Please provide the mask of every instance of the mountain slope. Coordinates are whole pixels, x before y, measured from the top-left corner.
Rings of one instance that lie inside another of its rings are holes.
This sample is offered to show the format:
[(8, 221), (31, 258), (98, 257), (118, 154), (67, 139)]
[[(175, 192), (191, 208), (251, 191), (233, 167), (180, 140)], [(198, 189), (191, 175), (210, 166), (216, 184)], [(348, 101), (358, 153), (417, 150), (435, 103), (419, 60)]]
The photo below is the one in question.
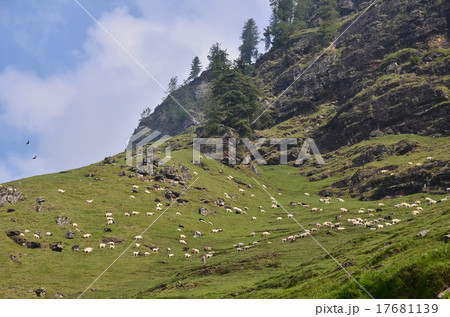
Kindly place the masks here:
[[(98, 163), (84, 168), (12, 182), (24, 195), (24, 200), (0, 208), (0, 224), (3, 229), (0, 241), (0, 263), (2, 268), (1, 297), (14, 298), (28, 298), (36, 296), (33, 290), (44, 287), (50, 299), (58, 292), (69, 298), (77, 297), (123, 252), (123, 256), (83, 294), (83, 298), (159, 298), (164, 297), (187, 298), (276, 297), (341, 298), (369, 296), (309, 237), (289, 243), (282, 243), (282, 238), (303, 233), (301, 227), (280, 208), (272, 209), (272, 196), (308, 230), (323, 222), (341, 223), (345, 230), (322, 227), (311, 235), (375, 297), (432, 298), (447, 288), (450, 261), (448, 245), (442, 239), (448, 232), (450, 204), (444, 195), (428, 195), (439, 203), (430, 206), (424, 193), (383, 201), (386, 206), (371, 216), (368, 208), (378, 208), (378, 202), (365, 202), (347, 197), (343, 203), (332, 198), (330, 204), (321, 203), (316, 193), (331, 180), (325, 179), (311, 183), (295, 168), (287, 166), (261, 166), (259, 177), (246, 167), (232, 168), (207, 159), (202, 166), (192, 165), (190, 149), (180, 149), (172, 153), (173, 159), (167, 164), (175, 169), (161, 167), (154, 176), (141, 177), (124, 165), (124, 154), (117, 155), (113, 164)], [(346, 220), (359, 217), (372, 220), (384, 217), (383, 228), (376, 230), (352, 225)], [(410, 215), (414, 208), (394, 208), (395, 204), (402, 202), (412, 203), (421, 199), (423, 210), (417, 216)], [(216, 254), (203, 265), (201, 261), (204, 246), (210, 246)], [(28, 248), (14, 242), (12, 237), (41, 244), (40, 248)], [(91, 254), (71, 250), (72, 245), (94, 248)], [(98, 249), (99, 244), (115, 241), (116, 249)], [(62, 227), (55, 223), (59, 216), (70, 218), (70, 223)], [(105, 216), (106, 211), (113, 213), (115, 224), (107, 226)], [(247, 214), (227, 213), (225, 208), (238, 207)], [(49, 248), (60, 240), (63, 252), (54, 252)], [(232, 246), (241, 242), (251, 248), (240, 252)], [(416, 234), (426, 229), (431, 230), (424, 238), (416, 238)], [(198, 213), (202, 206), (212, 213), (204, 217)], [(69, 229), (76, 233), (74, 239), (67, 239), (65, 235)], [(182, 205), (167, 198), (175, 197), (181, 193)], [(386, 227), (385, 222), (392, 223), (391, 218), (401, 219), (400, 223)], [(187, 245), (179, 245), (180, 234), (185, 234)], [(163, 211), (156, 210), (157, 198), (163, 203)], [(225, 206), (216, 205), (216, 198), (223, 198)], [(204, 234), (201, 238), (193, 238), (194, 230)], [(193, 258), (184, 258), (185, 246)], [(192, 247), (201, 250), (199, 255), (191, 254)], [(39, 196), (45, 200), (37, 212)], [(72, 226), (75, 221), (82, 232), (76, 232)], [(134, 241), (134, 236), (143, 234), (143, 240)], [(33, 238), (34, 232), (42, 234), (42, 239)], [(31, 231), (22, 237), (13, 234), (24, 233), (26, 229)], [(150, 247), (160, 247), (159, 252), (151, 252)], [(82, 234), (91, 233), (91, 238), (83, 239)], [(138, 256), (131, 256), (136, 249), (142, 253)], [(186, 185), (174, 183), (170, 179), (177, 179)], [(140, 215), (124, 216), (138, 210)], [(347, 208), (350, 213), (341, 213), (340, 208)], [(200, 217), (213, 224), (199, 222)], [(263, 231), (271, 232), (269, 236), (262, 236)], [(260, 212), (259, 205), (264, 206), (265, 213)], [(216, 234), (211, 229), (224, 229)], [(146, 216), (146, 212), (154, 212), (154, 216)], [(104, 228), (111, 228), (113, 232), (104, 232)], [(166, 204), (175, 203), (166, 211)], [(357, 213), (364, 206), (365, 214)], [(266, 192), (258, 183), (267, 186)], [(388, 157), (382, 164), (390, 164)], [(324, 211), (310, 211), (319, 207)], [(45, 236), (45, 232), (51, 232), (53, 236)], [(135, 242), (142, 245), (138, 248), (134, 247)], [(301, 207), (300, 202), (311, 207)]]

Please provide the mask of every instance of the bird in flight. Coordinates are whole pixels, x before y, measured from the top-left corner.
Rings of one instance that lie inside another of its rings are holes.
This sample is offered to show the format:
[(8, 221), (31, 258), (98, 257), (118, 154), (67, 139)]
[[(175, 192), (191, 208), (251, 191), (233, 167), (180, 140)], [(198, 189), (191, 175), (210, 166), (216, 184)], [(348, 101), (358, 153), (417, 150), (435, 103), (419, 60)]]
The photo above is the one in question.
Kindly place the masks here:
[(26, 145), (29, 145), (30, 143), (30, 141), (28, 141), (27, 140)]
[(35, 156), (34, 155), (33, 160), (37, 158), (37, 156)]

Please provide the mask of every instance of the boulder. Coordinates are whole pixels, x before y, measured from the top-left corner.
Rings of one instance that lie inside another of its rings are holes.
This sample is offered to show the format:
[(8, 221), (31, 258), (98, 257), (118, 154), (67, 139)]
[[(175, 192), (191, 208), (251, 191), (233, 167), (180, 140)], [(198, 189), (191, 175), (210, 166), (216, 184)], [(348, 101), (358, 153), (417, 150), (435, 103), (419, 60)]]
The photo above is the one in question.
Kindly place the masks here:
[(7, 202), (10, 204), (14, 204), (21, 200), (24, 200), (23, 194), (15, 187), (11, 186), (1, 186), (0, 189), (0, 207), (4, 207)]
[(199, 209), (199, 214), (202, 214), (200, 215), (205, 216), (209, 214), (209, 212), (207, 208), (201, 207)]
[(70, 230), (68, 230), (65, 236), (66, 239), (74, 239), (75, 237), (75, 233)]
[(71, 223), (71, 219), (68, 217), (58, 216), (56, 220), (56, 222), (60, 227), (64, 227), (69, 224)]
[(61, 242), (59, 242), (53, 245), (50, 245), (50, 249), (53, 251), (58, 252), (62, 252), (63, 250), (63, 246)]
[(216, 205), (220, 206), (221, 207), (225, 206), (225, 202), (224, 199), (219, 197), (219, 199), (218, 197), (215, 201)]
[(106, 164), (112, 164), (116, 162), (114, 158), (110, 156), (109, 157), (105, 157), (103, 162)]

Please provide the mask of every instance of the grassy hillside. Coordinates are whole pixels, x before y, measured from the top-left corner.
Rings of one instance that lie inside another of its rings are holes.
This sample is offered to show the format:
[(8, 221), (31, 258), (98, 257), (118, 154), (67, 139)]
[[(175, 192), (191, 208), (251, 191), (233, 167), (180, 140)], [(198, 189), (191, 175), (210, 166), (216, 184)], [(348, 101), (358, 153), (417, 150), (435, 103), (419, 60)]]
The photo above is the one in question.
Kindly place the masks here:
[[(450, 286), (450, 245), (441, 239), (450, 232), (450, 200), (440, 200), (446, 196), (423, 193), (381, 201), (364, 201), (345, 196), (343, 203), (332, 197), (330, 205), (320, 202), (318, 192), (343, 175), (338, 174), (311, 182), (301, 169), (288, 166), (260, 166), (261, 177), (246, 167), (231, 168), (212, 160), (205, 160), (206, 169), (192, 164), (192, 152), (188, 149), (173, 151), (169, 165), (178, 168), (182, 165), (189, 168), (192, 177), (184, 188), (181, 184), (157, 182), (151, 177), (118, 176), (121, 171), (133, 176), (125, 165), (125, 154), (116, 155), (116, 164), (99, 163), (78, 169), (8, 183), (23, 192), (26, 200), (0, 208), (0, 225), (2, 229), (0, 241), (0, 298), (31, 298), (36, 296), (32, 290), (42, 287), (46, 289), (48, 299), (61, 292), (66, 298), (76, 298), (115, 260), (124, 253), (94, 285), (84, 294), (83, 298), (353, 298), (368, 298), (366, 294), (310, 236), (291, 243), (282, 243), (282, 238), (304, 232), (299, 225), (287, 217), (286, 210), (306, 229), (312, 229), (317, 222), (341, 222), (345, 231), (323, 227), (311, 235), (376, 298), (433, 298)], [(353, 227), (346, 219), (358, 217), (370, 220), (390, 216), (402, 222), (388, 227), (383, 220), (384, 229), (373, 230), (365, 227)], [(155, 199), (160, 199), (164, 205), (173, 203), (163, 198), (164, 191), (154, 190), (155, 183), (182, 194), (181, 198), (188, 200), (182, 207), (175, 201), (170, 208), (157, 211)], [(23, 239), (41, 243), (43, 248), (31, 249), (19, 245), (5, 235), (12, 230), (23, 232), (27, 229)], [(57, 216), (68, 217), (79, 226), (80, 232), (71, 240), (64, 238), (68, 229), (73, 230), (71, 223), (64, 228), (57, 225)], [(228, 213), (213, 202), (219, 197), (224, 198), (227, 207), (249, 207), (245, 214)], [(200, 249), (200, 254), (184, 259), (183, 246), (178, 243), (180, 234), (186, 235), (187, 247)], [(421, 200), (423, 209), (418, 215), (412, 216), (413, 208), (394, 208), (395, 204), (403, 202), (411, 203)], [(381, 167), (399, 163), (397, 156), (390, 156), (371, 164)], [(215, 253), (204, 265), (201, 260), (204, 246), (211, 246)], [(144, 233), (140, 248), (134, 247), (134, 237), (148, 228), (161, 213), (165, 213)], [(115, 249), (98, 249), (99, 244), (112, 238), (117, 241)], [(438, 156), (443, 143), (424, 137), (421, 142), (436, 143), (434, 155)], [(91, 254), (71, 250), (72, 245), (95, 248)], [(62, 252), (54, 252), (48, 246), (62, 240), (64, 248)], [(428, 152), (418, 151), (411, 160), (424, 162)], [(113, 212), (115, 224), (106, 226), (105, 211)], [(242, 242), (252, 248), (238, 253), (233, 245)], [(216, 212), (206, 216), (197, 213), (200, 206)], [(391, 143), (390, 138), (368, 141), (364, 144)], [(287, 210), (280, 208), (272, 209), (271, 195)], [(35, 208), (39, 197), (46, 199), (38, 213)], [(371, 216), (367, 209), (378, 208), (380, 202), (386, 205)], [(425, 237), (419, 238), (415, 235), (424, 229), (431, 229)], [(140, 215), (125, 217), (125, 212), (140, 211)], [(289, 202), (304, 203), (311, 207), (291, 206)], [(151, 252), (149, 246), (160, 246), (160, 252)], [(246, 184), (241, 186), (227, 175), (233, 176)], [(202, 231), (203, 237), (193, 238), (194, 231)], [(436, 204), (427, 204), (426, 196), (436, 200)], [(33, 238), (35, 231), (43, 234), (41, 239)], [(82, 234), (91, 233), (92, 238), (82, 239)], [(140, 250), (141, 256), (131, 256), (134, 250)], [(175, 256), (168, 258), (167, 246)], [(267, 187), (267, 193), (253, 178)], [(340, 211), (341, 207), (350, 210), (345, 215)], [(358, 214), (359, 208), (367, 208), (364, 214)], [(212, 233), (215, 228), (221, 228), (224, 232)], [(137, 193), (132, 193), (133, 185), (138, 185)], [(266, 213), (260, 213), (259, 205), (263, 205)], [(199, 222), (200, 217), (214, 225)], [(263, 231), (271, 232), (269, 236), (262, 236)], [(333, 169), (331, 162), (323, 168)], [(155, 212), (154, 216), (146, 216), (146, 212)], [(344, 151), (357, 150), (356, 145)], [(108, 226), (113, 232), (103, 232)], [(45, 236), (45, 232), (51, 232), (53, 236)], [(310, 211), (320, 207), (323, 211)], [(95, 200), (89, 205), (85, 200)]]

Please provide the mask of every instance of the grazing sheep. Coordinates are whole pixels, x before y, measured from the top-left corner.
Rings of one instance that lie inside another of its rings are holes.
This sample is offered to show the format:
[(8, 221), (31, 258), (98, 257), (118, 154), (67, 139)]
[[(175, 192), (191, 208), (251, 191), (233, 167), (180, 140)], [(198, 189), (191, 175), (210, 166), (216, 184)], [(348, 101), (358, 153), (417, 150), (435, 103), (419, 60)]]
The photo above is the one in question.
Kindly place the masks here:
[(135, 196), (131, 195), (130, 196), (129, 195), (130, 199), (135, 199)]
[(282, 238), (281, 242), (282, 240), (282, 243), (286, 243), (287, 242), (287, 238)]
[(241, 193), (245, 192), (245, 190), (240, 188), (238, 189), (240, 193), (241, 191)]
[(236, 248), (236, 252), (240, 252), (244, 250), (245, 249), (240, 248)]
[(50, 232), (46, 232), (46, 234), (44, 235), (48, 236), (52, 236), (52, 233)]
[(270, 206), (272, 207), (270, 208), (274, 209), (278, 208), (277, 205), (274, 204)]
[(255, 236), (256, 235), (255, 232), (253, 232), (249, 234), (251, 235), (249, 236)]
[(418, 210), (413, 211), (411, 212), (412, 216), (415, 216), (420, 213)]
[(278, 221), (282, 221), (282, 217), (277, 217), (276, 220)]
[(168, 256), (169, 258), (174, 257), (174, 254), (168, 254)]
[(191, 254), (185, 253), (184, 256), (186, 258), (190, 258), (193, 256)]
[(38, 234), (36, 232), (33, 236), (35, 237), (33, 238), (39, 239), (42, 237)]
[(138, 235), (134, 237), (136, 240), (140, 240), (144, 238), (143, 237), (139, 235)]
[(397, 224), (402, 220), (397, 219), (392, 219), (392, 224)]
[(176, 216), (181, 216), (181, 213), (177, 212), (176, 211)]
[(429, 160), (433, 160), (435, 158), (430, 156), (425, 159)]
[(220, 231), (217, 229), (212, 229), (211, 232), (213, 233), (217, 233)]
[(180, 235), (180, 239), (186, 239), (186, 236), (182, 234)]
[(152, 193), (148, 190), (145, 190), (146, 195), (147, 194), (148, 194)]
[(263, 233), (262, 231), (262, 236), (269, 236), (270, 234), (270, 232), (264, 231)]
[(58, 188), (58, 193), (65, 193), (65, 190), (59, 189)]
[(113, 216), (113, 214), (109, 212), (110, 213), (105, 213), (105, 217), (108, 217), (106, 218), (111, 217)]
[(202, 235), (202, 233), (198, 231), (195, 231), (193, 237), (196, 238), (203, 236)]
[(179, 240), (179, 244), (187, 245), (187, 244), (185, 240)]
[(379, 207), (383, 207), (386, 206), (382, 203), (379, 203), (378, 205)]
[(89, 247), (82, 250), (84, 251), (82, 252), (87, 253), (91, 253), (93, 250), (93, 248)]
[(194, 248), (192, 248), (192, 253), (195, 254), (199, 254), (200, 252), (198, 249)]
[(144, 256), (147, 256), (151, 254), (150, 252), (144, 252)]
[(214, 224), (212, 222), (208, 222), (208, 224), (212, 226)]
[(309, 196), (311, 195), (308, 193), (304, 193), (304, 195)]
[(137, 185), (133, 185), (132, 188), (137, 189), (139, 189), (139, 186)]
[(141, 253), (139, 251), (133, 251), (133, 256), (137, 256)]
[(177, 231), (180, 232), (182, 231), (181, 228), (177, 228)]
[(136, 242), (135, 247), (140, 247), (142, 245), (138, 243), (137, 244)]
[(386, 221), (385, 226), (392, 226), (392, 224), (387, 222)]
[(140, 213), (141, 212), (133, 211), (132, 211), (131, 215), (139, 215)]
[(93, 200), (86, 200), (85, 202), (89, 204), (91, 204), (95, 201)]
[(30, 230), (26, 229), (25, 231), (24, 229), (24, 233), (30, 233)]
[(254, 220), (258, 219), (255, 217), (250, 218), (253, 220)]
[(375, 227), (378, 229), (383, 229), (384, 227), (384, 226), (380, 224)]
[(287, 216), (288, 218), (292, 218), (295, 216), (292, 214), (288, 214)]
[(232, 210), (229, 208), (227, 208), (224, 210), (228, 213), (232, 213)]
[(162, 211), (162, 208), (160, 207), (156, 207), (156, 211)]
[(115, 245), (109, 245), (110, 250), (111, 249), (114, 249), (115, 247)]
[(349, 212), (348, 209), (344, 208), (340, 208), (340, 211), (344, 213), (348, 213)]
[(340, 202), (345, 202), (344, 199), (340, 198), (338, 198), (336, 199)]
[(127, 212), (126, 211), (124, 215), (128, 217), (131, 216), (130, 213)]
[(162, 203), (158, 203), (157, 202), (156, 207), (162, 207), (163, 206)]
[(26, 235), (24, 233), (20, 233), (19, 236), (24, 237)]
[(108, 220), (107, 223), (107, 225), (111, 225), (115, 223), (114, 222), (113, 220)]
[(93, 237), (92, 236), (92, 234), (84, 234), (82, 237), (86, 239), (87, 238)]
[(106, 244), (102, 243), (100, 243), (99, 246), (99, 248), (106, 248)]
[(155, 214), (152, 212), (147, 212), (146, 215), (148, 216), (152, 216)]

